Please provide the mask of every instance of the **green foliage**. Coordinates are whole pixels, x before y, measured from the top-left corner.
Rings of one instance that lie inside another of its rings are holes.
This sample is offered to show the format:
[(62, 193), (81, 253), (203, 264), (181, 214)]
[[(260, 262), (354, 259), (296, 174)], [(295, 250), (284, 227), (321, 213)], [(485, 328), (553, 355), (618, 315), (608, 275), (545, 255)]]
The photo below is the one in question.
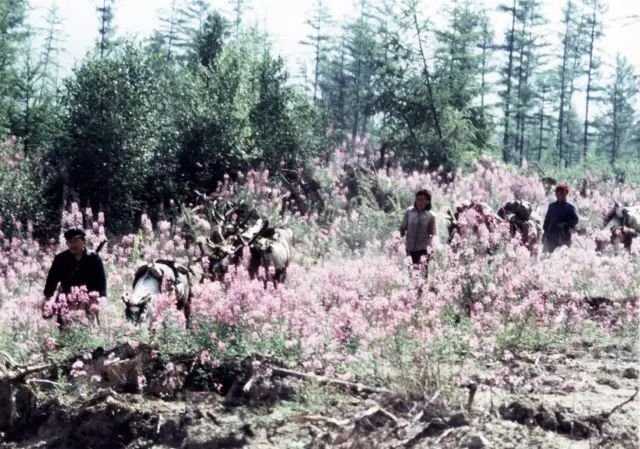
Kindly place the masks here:
[(43, 153), (39, 150), (30, 152), (26, 152), (23, 146), (14, 137), (0, 143), (0, 212), (2, 219), (0, 223), (0, 229), (10, 235), (16, 231), (16, 223), (23, 225), (30, 221), (37, 230), (45, 225), (46, 218), (45, 214), (46, 204), (43, 194)]
[(632, 158), (625, 158), (613, 165), (610, 164), (609, 155), (605, 154), (599, 155), (592, 155), (588, 157), (587, 161), (580, 165), (571, 166), (567, 168), (562, 168), (557, 166), (552, 163), (548, 163), (542, 166), (546, 174), (556, 179), (560, 179), (576, 186), (581, 185), (582, 179), (587, 175), (602, 180), (612, 182), (624, 182), (636, 184), (640, 184), (640, 163)]
[[(314, 52), (313, 98), (307, 86), (293, 86), (284, 61), (273, 52), (264, 33), (240, 25), (241, 2), (236, 2), (236, 33), (229, 33), (233, 24), (203, 0), (172, 2), (157, 33), (144, 45), (118, 41), (113, 28), (113, 0), (102, 0), (98, 5), (100, 35), (96, 51), (85, 58), (60, 90), (57, 82), (60, 23), (52, 9), (41, 55), (35, 45), (38, 41), (25, 25), (26, 1), (0, 0), (0, 126), (19, 138), (32, 165), (32, 151), (43, 145), (49, 157), (31, 167), (30, 181), (15, 184), (25, 191), (3, 194), (8, 208), (17, 207), (19, 196), (33, 198), (24, 216), (35, 217), (39, 227), (48, 221), (53, 229), (61, 203), (73, 199), (107, 213), (109, 231), (128, 232), (143, 209), (158, 219), (171, 202), (192, 202), (194, 189), (212, 192), (223, 176), (258, 167), (275, 171), (302, 166), (319, 157), (328, 162), (333, 146), (346, 140), (349, 150), (358, 136), (365, 137), (374, 152), (379, 144), (390, 161), (410, 169), (442, 166), (446, 171), (470, 165), (479, 155), (503, 150), (503, 157), (515, 162), (535, 160), (545, 165), (580, 164), (593, 170), (613, 170), (633, 178), (640, 134), (633, 99), (637, 89), (633, 67), (619, 59), (616, 74), (606, 92), (605, 114), (583, 122), (581, 109), (575, 107), (584, 72), (593, 73), (589, 101), (599, 101), (603, 90), (596, 85), (599, 56), (588, 54), (601, 34), (602, 4), (597, 0), (569, 1), (565, 10), (560, 47), (549, 53), (541, 31), (544, 21), (539, 0), (507, 0), (500, 8), (510, 20), (502, 48), (494, 43), (488, 12), (475, 0), (459, 0), (446, 9), (446, 24), (435, 27), (416, 0), (359, 2), (354, 17), (344, 22), (336, 38), (329, 37), (330, 20), (321, 0), (316, 3), (306, 43)], [(497, 74), (495, 50), (504, 50), (505, 64)], [(499, 92), (502, 104), (489, 104), (487, 92)], [(497, 146), (495, 125), (503, 121), (502, 145)], [(327, 218), (334, 219), (336, 210), (329, 208)], [(507, 121), (494, 113), (503, 108)], [(350, 247), (359, 240), (355, 229)]]
[(506, 325), (504, 329), (496, 336), (496, 351), (499, 353), (506, 350), (528, 350), (539, 351), (566, 346), (570, 335), (568, 332), (565, 334), (561, 332), (550, 332), (546, 329), (539, 329), (532, 320), (522, 320), (517, 323)]
[(19, 80), (18, 61), (21, 47), (26, 37), (23, 24), (26, 18), (27, 0), (0, 0), (0, 133), (3, 133), (8, 126), (11, 119), (17, 112), (17, 100), (19, 93), (16, 89)]
[(368, 207), (361, 207), (358, 211), (354, 213), (352, 219), (341, 222), (342, 225), (338, 232), (339, 238), (333, 243), (339, 248), (344, 248), (354, 252), (359, 251), (364, 251), (369, 242), (382, 242), (386, 236), (397, 227), (398, 222), (397, 218), (380, 210), (376, 210)]
[(281, 58), (273, 58), (268, 49), (260, 46), (258, 35), (249, 35), (242, 40), (229, 45), (220, 52), (215, 63), (205, 67), (199, 65), (195, 70), (181, 73), (180, 98), (184, 99), (177, 114), (177, 180), (181, 194), (186, 195), (194, 189), (212, 190), (225, 173), (233, 174), (261, 163), (272, 169), (278, 169), (281, 160), (290, 165), (299, 165), (326, 148), (326, 120), (319, 110), (287, 84), (288, 76)]
[(76, 356), (93, 350), (97, 348), (105, 345), (105, 340), (98, 336), (89, 328), (82, 326), (71, 326), (67, 329), (60, 331), (57, 343), (63, 349), (56, 354), (59, 358)]
[[(284, 67), (284, 61), (280, 58), (272, 58), (269, 54), (265, 54), (258, 66), (254, 78), (254, 82), (257, 86), (257, 96), (256, 101), (251, 108), (249, 115), (252, 131), (251, 139), (254, 153), (259, 154), (262, 161), (271, 168), (277, 168), (281, 160), (289, 167), (299, 166), (312, 155), (313, 148), (303, 148), (303, 140), (298, 137), (313, 121), (313, 111), (299, 98), (295, 98), (292, 89), (286, 85), (288, 75)], [(302, 119), (297, 125), (293, 117)], [(296, 114), (292, 113), (294, 107)]]
[(201, 66), (208, 67), (214, 65), (223, 47), (224, 40), (228, 33), (229, 24), (219, 13), (210, 13), (207, 17), (201, 30), (199, 30), (195, 36), (193, 44), (194, 49), (192, 59), (195, 59)]
[(242, 60), (237, 52), (232, 49), (221, 54), (215, 68), (201, 68), (192, 74), (184, 74), (180, 92), (185, 100), (180, 106), (180, 110), (176, 118), (178, 135), (177, 166), (177, 181), (183, 194), (187, 194), (194, 189), (212, 190), (225, 173), (243, 169), (252, 162), (253, 156), (248, 150), (249, 125), (245, 93), (247, 88), (247, 81), (243, 74)]
[(185, 329), (183, 324), (180, 324), (174, 321), (169, 318), (165, 317), (155, 336), (159, 351), (166, 356), (170, 354), (184, 354), (199, 350), (195, 344), (194, 340)]
[(449, 106), (458, 110), (464, 110), (469, 107), (471, 102), (479, 93), (480, 71), (481, 67), (480, 62), (481, 55), (475, 50), (480, 46), (482, 37), (481, 28), (481, 21), (482, 17), (479, 12), (474, 10), (470, 0), (456, 2), (448, 12), (449, 18), (448, 26), (442, 30), (436, 31), (436, 37), (439, 45), (436, 51), (437, 69), (435, 76), (442, 79), (439, 95)]
[[(35, 35), (33, 31), (29, 29), (18, 63), (17, 70), (18, 78), (15, 83), (16, 107), (13, 115), (10, 120), (10, 126), (11, 132), (22, 140), (27, 151), (31, 151), (39, 147), (51, 145), (58, 131), (60, 110), (55, 98), (55, 86), (51, 81), (51, 72), (55, 70), (56, 61), (52, 42), (51, 48), (42, 55), (38, 55), (34, 47)], [(54, 39), (51, 33), (49, 38)], [(49, 32), (54, 33), (55, 29)]]
[(617, 55), (614, 77), (606, 88), (605, 112), (598, 122), (601, 129), (599, 136), (601, 148), (607, 148), (611, 164), (616, 164), (622, 156), (628, 155), (636, 157), (640, 154), (633, 145), (632, 140), (633, 129), (636, 114), (634, 104), (639, 91), (637, 77), (634, 68), (627, 58)]
[(110, 219), (110, 228), (117, 232), (129, 231), (135, 220), (136, 214), (141, 210), (154, 149), (158, 139), (155, 98), (162, 93), (157, 92), (151, 62), (138, 45), (125, 44), (103, 58), (89, 57), (75, 72), (75, 76), (66, 82), (66, 91), (63, 101), (65, 112), (63, 120), (63, 133), (52, 155), (55, 165), (64, 183), (77, 192), (82, 203), (88, 203), (104, 211)]

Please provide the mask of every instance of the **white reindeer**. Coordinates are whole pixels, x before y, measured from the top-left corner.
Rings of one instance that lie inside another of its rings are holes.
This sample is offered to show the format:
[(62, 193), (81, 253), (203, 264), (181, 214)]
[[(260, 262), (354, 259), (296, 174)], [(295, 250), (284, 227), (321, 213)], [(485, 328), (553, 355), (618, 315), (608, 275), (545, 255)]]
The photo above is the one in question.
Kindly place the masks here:
[[(256, 277), (258, 270), (261, 265), (267, 274), (270, 266), (274, 266), (275, 272), (273, 279), (274, 286), (285, 281), (286, 277), (286, 272), (291, 256), (293, 233), (291, 229), (272, 227), (265, 226), (249, 246), (251, 255), (249, 263), (249, 274), (252, 279)], [(265, 278), (265, 288), (267, 281)]]
[(125, 315), (127, 319), (137, 324), (151, 321), (152, 304), (156, 295), (163, 293), (164, 289), (168, 286), (172, 295), (174, 295), (177, 309), (183, 311), (186, 321), (186, 327), (190, 328), (191, 310), (191, 296), (190, 283), (192, 272), (186, 267), (167, 260), (156, 260), (155, 262), (139, 267), (134, 276), (133, 289), (132, 294), (126, 293), (121, 297), (125, 305)]

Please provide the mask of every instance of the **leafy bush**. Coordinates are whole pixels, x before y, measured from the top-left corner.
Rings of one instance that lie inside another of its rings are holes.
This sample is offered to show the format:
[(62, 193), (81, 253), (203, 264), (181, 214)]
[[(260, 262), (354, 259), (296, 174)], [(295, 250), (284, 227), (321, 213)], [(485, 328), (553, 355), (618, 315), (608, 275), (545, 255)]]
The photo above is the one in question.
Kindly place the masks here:
[(27, 153), (24, 148), (12, 135), (0, 143), (0, 230), (11, 235), (24, 230), (26, 234), (30, 234), (33, 229), (43, 227), (46, 223), (46, 204), (43, 187), (43, 155), (40, 149)]

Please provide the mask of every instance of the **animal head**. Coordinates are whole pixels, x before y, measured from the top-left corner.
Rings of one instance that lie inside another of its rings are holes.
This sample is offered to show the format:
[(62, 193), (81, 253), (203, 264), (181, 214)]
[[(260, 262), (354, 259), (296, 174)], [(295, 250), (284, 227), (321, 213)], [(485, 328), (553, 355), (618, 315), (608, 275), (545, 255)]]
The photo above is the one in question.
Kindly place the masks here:
[(604, 219), (604, 226), (606, 230), (614, 226), (622, 226), (624, 217), (624, 212), (625, 208), (618, 202), (614, 202), (613, 206), (605, 216)]
[(217, 275), (224, 275), (228, 270), (231, 256), (233, 256), (236, 251), (235, 247), (225, 244), (214, 244), (209, 246), (211, 252), (208, 256), (209, 262), (209, 273)]
[(623, 210), (623, 206), (616, 202), (614, 204), (614, 209), (616, 217), (621, 218), (623, 218), (624, 215)]
[(129, 320), (137, 324), (141, 323), (150, 317), (150, 309), (154, 296), (162, 291), (162, 284), (165, 274), (161, 265), (155, 264), (146, 264), (138, 268), (134, 276), (133, 289), (131, 293), (128, 292), (122, 295), (122, 300), (125, 306), (125, 317)]
[(542, 183), (546, 193), (550, 193), (553, 188), (557, 185), (557, 181), (555, 178), (549, 177), (544, 177), (540, 179)]
[(152, 295), (149, 293), (134, 301), (132, 301), (130, 293), (127, 292), (122, 295), (122, 300), (125, 306), (125, 316), (127, 320), (136, 324), (140, 324), (150, 317), (150, 306)]
[(266, 253), (270, 251), (273, 241), (268, 238), (264, 237), (258, 237), (252, 242), (250, 246), (250, 250), (252, 254), (261, 253)]
[(515, 219), (522, 221), (526, 221), (530, 219), (533, 209), (530, 203), (526, 201), (516, 200), (505, 203), (498, 211), (497, 214), (500, 218), (508, 220)]

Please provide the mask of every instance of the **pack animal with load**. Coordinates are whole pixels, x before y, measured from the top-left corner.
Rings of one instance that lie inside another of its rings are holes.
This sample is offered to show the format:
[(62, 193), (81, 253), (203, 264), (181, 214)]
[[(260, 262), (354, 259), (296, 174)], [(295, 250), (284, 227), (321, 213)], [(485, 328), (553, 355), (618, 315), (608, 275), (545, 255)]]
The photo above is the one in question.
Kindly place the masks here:
[(195, 273), (187, 267), (170, 260), (158, 259), (151, 263), (144, 264), (136, 270), (132, 286), (132, 292), (123, 294), (122, 299), (125, 306), (125, 315), (128, 320), (136, 324), (151, 323), (154, 301), (158, 294), (167, 293), (174, 297), (176, 307), (184, 313), (187, 329), (191, 324), (191, 281)]
[[(604, 225), (603, 229), (610, 232), (609, 242), (616, 248), (622, 243), (626, 250), (630, 252), (633, 240), (640, 235), (640, 206), (623, 206), (616, 202), (604, 218)], [(601, 251), (604, 248), (602, 242), (596, 241), (597, 250)]]

